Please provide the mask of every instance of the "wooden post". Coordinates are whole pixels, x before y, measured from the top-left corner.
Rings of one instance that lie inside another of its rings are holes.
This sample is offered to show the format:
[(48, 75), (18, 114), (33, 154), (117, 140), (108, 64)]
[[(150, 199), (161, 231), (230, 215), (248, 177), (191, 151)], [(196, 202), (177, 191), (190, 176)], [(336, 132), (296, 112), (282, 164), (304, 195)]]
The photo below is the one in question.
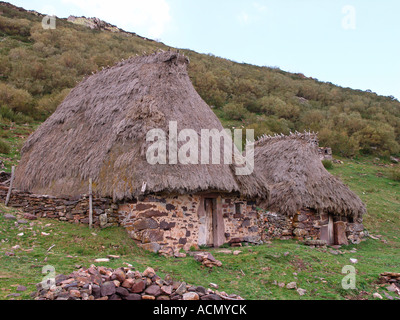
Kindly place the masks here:
[(15, 166), (12, 166), (11, 177), (10, 185), (8, 191), (5, 203), (5, 206), (7, 206), (9, 202), (13, 186), (14, 174), (15, 170)]
[(89, 182), (89, 228), (92, 229), (93, 227), (93, 214), (92, 197), (92, 180), (90, 177)]
[(333, 215), (329, 214), (328, 232), (328, 245), (333, 245), (335, 244), (334, 233), (334, 224)]

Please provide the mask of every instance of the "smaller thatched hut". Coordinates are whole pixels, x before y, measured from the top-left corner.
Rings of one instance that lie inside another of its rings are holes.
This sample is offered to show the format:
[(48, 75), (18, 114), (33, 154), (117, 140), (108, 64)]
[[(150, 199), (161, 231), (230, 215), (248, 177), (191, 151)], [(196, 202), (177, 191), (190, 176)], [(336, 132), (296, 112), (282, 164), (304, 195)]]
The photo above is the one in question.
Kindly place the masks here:
[(325, 240), (328, 244), (347, 244), (349, 239), (353, 242), (358, 242), (363, 230), (362, 218), (367, 209), (358, 196), (337, 178), (333, 176), (324, 168), (318, 153), (318, 139), (315, 133), (307, 133), (301, 134), (297, 133), (286, 136), (266, 136), (258, 140), (255, 145), (255, 166), (258, 174), (264, 177), (270, 187), (270, 196), (267, 200), (261, 201), (260, 206), (270, 211), (265, 219), (271, 236), (276, 236), (306, 238)]

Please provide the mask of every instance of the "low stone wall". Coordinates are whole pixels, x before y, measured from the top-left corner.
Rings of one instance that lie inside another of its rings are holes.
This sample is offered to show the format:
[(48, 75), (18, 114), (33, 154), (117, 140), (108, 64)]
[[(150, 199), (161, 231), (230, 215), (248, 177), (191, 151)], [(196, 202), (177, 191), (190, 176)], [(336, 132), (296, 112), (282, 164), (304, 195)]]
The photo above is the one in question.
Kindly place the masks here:
[[(329, 219), (329, 214), (321, 214), (309, 209), (302, 209), (293, 217), (289, 217), (280, 213), (268, 212), (261, 213), (259, 220), (259, 228), (266, 230), (261, 240), (266, 240), (279, 239), (286, 240), (294, 238), (300, 240), (321, 240), (321, 230), (328, 227)], [(350, 243), (357, 244), (366, 236), (366, 232), (362, 223), (362, 219), (353, 221), (347, 217), (343, 217), (333, 216), (333, 223), (335, 244), (342, 245), (346, 245)]]
[[(89, 197), (84, 195), (80, 199), (60, 198), (44, 195), (37, 195), (26, 192), (22, 192), (17, 190), (13, 190), (10, 197), (9, 206), (21, 209), (25, 212), (40, 218), (49, 218), (76, 223), (89, 224)], [(93, 225), (103, 228), (118, 225), (118, 218), (117, 207), (110, 199), (104, 198), (93, 198)], [(8, 187), (0, 186), (0, 198), (4, 203), (8, 191)]]

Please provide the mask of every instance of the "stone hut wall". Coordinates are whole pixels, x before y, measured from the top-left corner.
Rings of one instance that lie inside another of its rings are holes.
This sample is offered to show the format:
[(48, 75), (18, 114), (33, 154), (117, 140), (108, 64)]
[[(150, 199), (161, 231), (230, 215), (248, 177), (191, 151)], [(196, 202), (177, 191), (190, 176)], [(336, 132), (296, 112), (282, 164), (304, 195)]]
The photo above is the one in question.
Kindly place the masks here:
[[(261, 234), (262, 230), (259, 229), (258, 220), (259, 218), (255, 202), (239, 198), (227, 198), (222, 200), (222, 210), (225, 227), (225, 235), (227, 242), (234, 243), (242, 242), (257, 243), (261, 242)], [(241, 207), (237, 213), (237, 206)]]
[[(199, 248), (199, 232), (200, 224), (198, 210), (199, 212), (199, 206), (203, 204), (202, 195), (181, 195), (176, 197), (166, 196), (155, 196), (147, 197), (140, 201), (135, 201), (131, 203), (125, 203), (120, 205), (118, 211), (120, 222), (127, 230), (130, 237), (137, 241), (138, 245), (143, 248), (155, 252), (161, 250), (166, 253), (172, 254), (180, 249), (188, 250), (192, 247)], [(258, 242), (261, 238), (259, 234), (257, 211), (254, 203), (238, 198), (220, 198), (223, 218), (225, 243), (230, 242), (238, 243), (243, 241), (252, 242)], [(236, 212), (237, 206), (240, 206), (240, 212)]]
[(167, 250), (169, 247), (173, 252), (178, 249), (189, 250), (191, 246), (197, 246), (198, 226), (198, 222), (197, 211), (200, 200), (199, 196), (187, 195), (173, 197), (164, 197), (160, 196), (154, 197), (147, 197), (140, 201), (134, 201), (130, 203), (119, 204), (118, 212), (121, 225), (125, 227), (130, 237), (136, 241), (139, 246), (146, 250), (157, 252), (161, 249)]

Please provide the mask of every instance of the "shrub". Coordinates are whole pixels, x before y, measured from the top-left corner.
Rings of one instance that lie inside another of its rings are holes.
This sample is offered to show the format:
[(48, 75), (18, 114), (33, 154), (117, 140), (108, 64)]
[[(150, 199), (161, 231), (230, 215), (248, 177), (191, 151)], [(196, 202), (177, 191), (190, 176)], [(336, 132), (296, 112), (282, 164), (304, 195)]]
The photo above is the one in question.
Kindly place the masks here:
[(7, 142), (1, 139), (0, 140), (0, 153), (4, 154), (8, 154), (10, 151), (10, 147)]
[(393, 168), (390, 172), (390, 179), (394, 180), (395, 181), (400, 181), (400, 167), (397, 167)]
[(5, 105), (9, 107), (12, 111), (17, 112), (21, 112), (27, 114), (33, 111), (34, 104), (33, 103), (33, 99), (31, 95), (25, 90), (14, 88), (14, 87), (4, 83), (0, 83), (0, 105), (4, 106)]
[(3, 119), (7, 119), (12, 122), (19, 123), (17, 124), (29, 123), (33, 121), (34, 120), (30, 117), (20, 112), (15, 112), (6, 106), (0, 106), (0, 117)]
[(326, 169), (328, 170), (333, 169), (333, 165), (332, 161), (328, 160), (322, 160), (322, 162), (325, 168)]
[(234, 120), (244, 120), (246, 119), (248, 115), (248, 111), (244, 107), (242, 104), (233, 103), (229, 103), (223, 107), (223, 110), (227, 117)]

